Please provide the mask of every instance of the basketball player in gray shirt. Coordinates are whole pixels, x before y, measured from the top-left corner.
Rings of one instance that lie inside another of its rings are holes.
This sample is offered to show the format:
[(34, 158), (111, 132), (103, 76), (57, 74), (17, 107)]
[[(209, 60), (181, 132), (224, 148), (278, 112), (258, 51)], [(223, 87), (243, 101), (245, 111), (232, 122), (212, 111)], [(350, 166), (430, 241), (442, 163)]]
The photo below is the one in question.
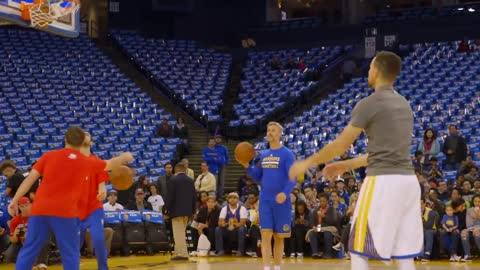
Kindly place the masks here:
[(375, 89), (374, 93), (359, 102), (353, 110), (350, 122), (337, 139), (306, 160), (297, 161), (290, 169), (290, 179), (319, 164), (329, 162), (347, 151), (361, 133), (365, 132), (368, 139), (368, 153), (353, 159), (329, 164), (323, 169), (324, 177), (337, 177), (346, 171), (367, 166), (367, 176), (363, 184), (353, 218), (349, 244), (352, 270), (369, 270), (368, 258), (385, 261), (398, 260), (398, 269), (403, 270), (415, 270), (413, 258), (420, 256), (423, 244), (423, 229), (420, 214), (420, 191), (410, 157), (410, 146), (413, 127), (413, 117), (410, 105), (406, 99), (394, 90), (393, 85), (400, 73), (402, 62), (396, 54), (388, 52), (379, 52), (371, 63), (368, 78), (369, 86)]

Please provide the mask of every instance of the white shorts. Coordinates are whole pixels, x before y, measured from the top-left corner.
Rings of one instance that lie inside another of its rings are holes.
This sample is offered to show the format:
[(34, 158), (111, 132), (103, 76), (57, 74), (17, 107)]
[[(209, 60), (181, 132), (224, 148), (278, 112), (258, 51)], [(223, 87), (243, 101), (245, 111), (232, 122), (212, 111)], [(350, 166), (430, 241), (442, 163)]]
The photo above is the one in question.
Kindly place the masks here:
[(366, 178), (362, 186), (357, 204), (355, 209), (349, 243), (349, 252), (373, 259), (385, 260), (398, 259), (405, 259), (417, 257), (423, 255), (423, 226), (421, 217), (420, 200), (421, 193), (418, 181), (416, 175), (383, 175), (379, 176), (370, 176)]

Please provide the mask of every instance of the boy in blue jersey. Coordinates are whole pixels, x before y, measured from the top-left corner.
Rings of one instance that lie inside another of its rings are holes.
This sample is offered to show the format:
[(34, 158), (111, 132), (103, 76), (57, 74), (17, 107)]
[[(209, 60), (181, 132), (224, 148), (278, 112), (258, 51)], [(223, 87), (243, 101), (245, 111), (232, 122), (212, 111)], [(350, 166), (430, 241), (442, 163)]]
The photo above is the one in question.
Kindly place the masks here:
[(289, 195), (292, 191), (297, 181), (289, 181), (288, 174), (290, 168), (294, 162), (294, 155), (290, 150), (281, 144), (280, 139), (283, 132), (283, 128), (278, 122), (270, 122), (267, 126), (267, 140), (270, 146), (270, 149), (257, 157), (258, 163), (251, 166), (247, 163), (239, 162), (247, 169), (247, 173), (257, 182), (261, 184), (262, 188), (260, 193), (259, 208), (259, 214), (261, 233), (261, 240), (262, 254), (265, 270), (270, 270), (270, 259), (272, 252), (271, 243), (272, 235), (274, 239), (274, 270), (279, 270), (284, 248), (284, 238), (290, 237), (291, 231), (292, 218), (290, 197)]

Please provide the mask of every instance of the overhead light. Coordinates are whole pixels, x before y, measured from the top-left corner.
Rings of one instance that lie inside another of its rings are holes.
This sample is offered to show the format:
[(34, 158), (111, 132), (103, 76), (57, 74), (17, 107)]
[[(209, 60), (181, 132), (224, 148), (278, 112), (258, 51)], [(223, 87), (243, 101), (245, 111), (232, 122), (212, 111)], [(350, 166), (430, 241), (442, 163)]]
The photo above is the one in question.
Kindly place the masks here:
[(475, 12), (475, 9), (471, 8), (469, 8), (468, 11), (471, 12)]

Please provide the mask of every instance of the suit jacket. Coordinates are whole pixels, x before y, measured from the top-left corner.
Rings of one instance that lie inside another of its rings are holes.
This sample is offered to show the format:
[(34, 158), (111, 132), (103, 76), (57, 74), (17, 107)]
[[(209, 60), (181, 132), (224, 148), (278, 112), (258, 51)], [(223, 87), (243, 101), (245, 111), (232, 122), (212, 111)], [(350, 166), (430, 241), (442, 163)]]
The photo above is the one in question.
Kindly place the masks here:
[(195, 213), (196, 205), (196, 199), (197, 197), (193, 180), (184, 173), (179, 173), (171, 178), (168, 182), (167, 186), (168, 190), (168, 195), (166, 201), (165, 210), (166, 208), (166, 214), (173, 218), (178, 217), (191, 216)]
[(161, 195), (164, 200), (166, 200), (168, 191), (168, 184), (173, 176), (173, 175), (170, 176), (164, 175), (158, 178), (156, 185), (160, 195)]
[(447, 136), (444, 142), (443, 148), (443, 152), (447, 157), (448, 158), (453, 159), (458, 163), (462, 163), (460, 162), (466, 160), (467, 154), (468, 149), (464, 139), (462, 136), (457, 135), (457, 139), (456, 152), (451, 155), (448, 154), (448, 150), (449, 148), (453, 143), (453, 139), (455, 139), (451, 136)]

